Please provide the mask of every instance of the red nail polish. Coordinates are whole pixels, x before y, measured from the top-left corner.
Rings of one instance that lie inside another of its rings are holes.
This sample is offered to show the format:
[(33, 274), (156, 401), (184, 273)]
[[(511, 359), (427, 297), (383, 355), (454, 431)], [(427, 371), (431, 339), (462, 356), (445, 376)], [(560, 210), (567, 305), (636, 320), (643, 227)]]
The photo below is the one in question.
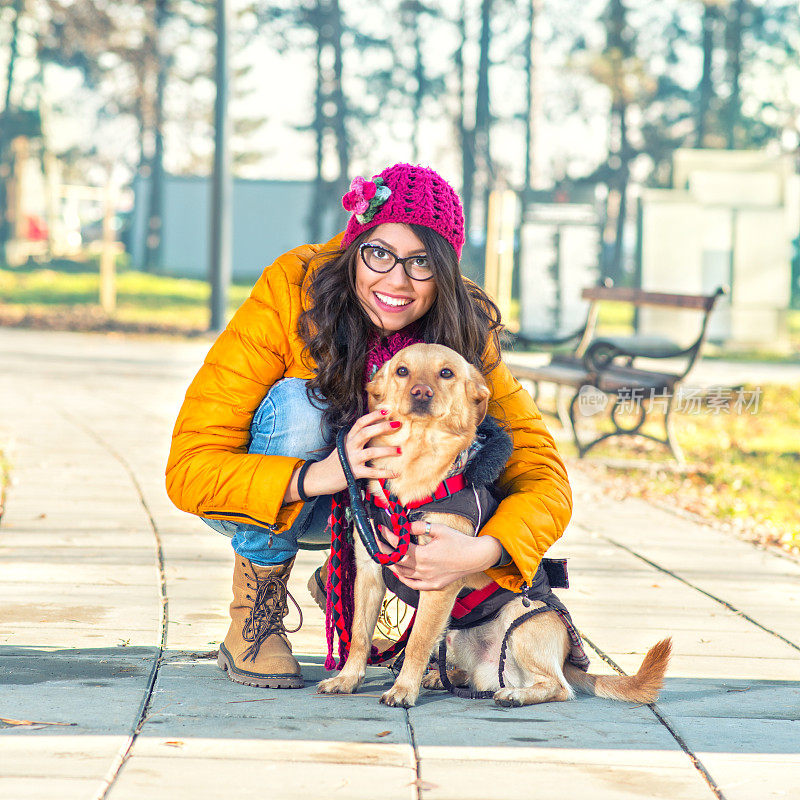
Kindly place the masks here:
[(388, 410), (384, 409), (380, 409), (380, 411), (381, 415), (385, 415), (384, 416), (388, 414)]
[(397, 421), (391, 421), (389, 426), (395, 429), (401, 427), (401, 422)]
[(397, 447), (397, 454), (402, 454), (402, 449), (399, 447)]

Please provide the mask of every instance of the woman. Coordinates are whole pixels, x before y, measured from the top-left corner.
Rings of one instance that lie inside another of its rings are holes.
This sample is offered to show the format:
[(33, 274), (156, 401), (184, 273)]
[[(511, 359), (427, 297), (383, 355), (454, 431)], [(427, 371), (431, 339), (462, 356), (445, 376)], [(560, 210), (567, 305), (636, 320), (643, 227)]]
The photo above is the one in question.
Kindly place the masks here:
[(468, 537), (442, 525), (433, 525), (430, 544), (412, 548), (395, 569), (399, 578), (415, 589), (436, 589), (466, 574), (486, 570), (499, 584), (515, 590), (532, 578), (544, 553), (563, 531), (571, 514), (571, 495), (564, 466), (534, 404), (499, 359), (499, 312), (483, 291), (460, 275), (459, 260), (464, 239), (463, 213), (457, 193), (434, 170), (398, 163), (368, 181), (356, 177), (342, 204), (352, 215), (344, 232), (325, 245), (306, 245), (286, 253), (265, 270), (252, 292), (210, 350), (189, 389), (175, 427), (167, 471), (167, 491), (175, 504), (231, 536), (235, 557), (230, 626), (217, 660), (233, 681), (261, 687), (296, 688), (303, 685), (299, 663), (293, 658), (282, 619), (288, 611), (286, 585), (300, 537), (326, 524), (332, 494), (347, 486), (331, 437), (339, 428), (351, 426), (345, 444), (356, 478), (387, 478), (389, 473), (370, 467), (369, 461), (390, 449), (369, 447), (370, 438), (390, 428), (379, 411), (365, 415), (364, 385), (389, 357), (414, 341), (438, 342), (454, 349), (483, 371), (493, 393), (488, 412), (504, 422), (516, 447), (499, 484), (507, 496), (477, 537)]

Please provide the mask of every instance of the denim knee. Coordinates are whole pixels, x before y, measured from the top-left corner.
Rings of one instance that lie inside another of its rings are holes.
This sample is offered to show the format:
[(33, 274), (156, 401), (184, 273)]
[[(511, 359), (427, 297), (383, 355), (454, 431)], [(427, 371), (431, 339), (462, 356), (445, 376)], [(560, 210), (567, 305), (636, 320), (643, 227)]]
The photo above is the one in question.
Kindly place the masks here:
[[(311, 404), (305, 391), (306, 381), (296, 378), (284, 378), (272, 386), (254, 414), (250, 429), (251, 439), (248, 452), (271, 455), (293, 456), (299, 458), (318, 458), (332, 448), (326, 441), (322, 410)], [(305, 504), (291, 528), (279, 536), (260, 526), (220, 520), (203, 520), (213, 529), (231, 537), (235, 552), (260, 564), (282, 563), (297, 551), (297, 536), (303, 533), (308, 526), (315, 502)]]
[(284, 378), (273, 385), (255, 412), (250, 429), (251, 439), (248, 452), (304, 458), (319, 456), (329, 446), (326, 441), (323, 423), (323, 410), (312, 405), (306, 393), (306, 381), (298, 378)]

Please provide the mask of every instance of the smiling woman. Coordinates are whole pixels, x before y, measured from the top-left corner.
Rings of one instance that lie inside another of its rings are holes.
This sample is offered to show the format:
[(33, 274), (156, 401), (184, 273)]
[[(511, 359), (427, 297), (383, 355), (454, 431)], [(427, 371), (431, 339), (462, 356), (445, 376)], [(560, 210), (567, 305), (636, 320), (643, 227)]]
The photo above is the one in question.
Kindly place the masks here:
[(233, 681), (257, 686), (294, 688), (303, 685), (299, 664), (292, 654), (282, 620), (287, 612), (286, 582), (301, 539), (324, 530), (337, 494), (348, 485), (331, 441), (345, 428), (345, 449), (356, 479), (387, 478), (394, 474), (398, 448), (372, 445), (373, 439), (402, 425), (378, 409), (368, 414), (364, 386), (387, 360), (415, 341), (451, 347), (484, 375), (490, 391), (489, 413), (501, 420), (512, 438), (515, 449), (499, 482), (503, 501), (475, 538), (441, 525), (435, 546), (411, 546), (403, 575), (420, 589), (435, 588), (425, 575), (458, 576), (489, 570), (492, 578), (511, 590), (531, 581), (547, 548), (562, 533), (571, 513), (571, 496), (564, 466), (534, 404), (500, 360), (499, 335), (502, 329), (499, 311), (483, 290), (461, 275), (459, 260), (465, 236), (461, 202), (452, 187), (432, 169), (398, 163), (368, 180), (356, 177), (342, 204), (352, 213), (345, 232), (326, 244), (299, 246), (266, 269), (250, 296), (215, 343), (190, 388), (176, 424), (167, 471), (167, 488), (172, 501), (232, 538), (235, 557), (231, 622), (217, 661)]

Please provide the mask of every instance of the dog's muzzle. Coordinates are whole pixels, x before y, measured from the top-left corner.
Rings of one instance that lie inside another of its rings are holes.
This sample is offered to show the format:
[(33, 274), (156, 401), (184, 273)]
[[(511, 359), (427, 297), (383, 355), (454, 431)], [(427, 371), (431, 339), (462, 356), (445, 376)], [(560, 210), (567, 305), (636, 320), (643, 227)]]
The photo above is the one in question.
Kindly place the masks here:
[(411, 399), (410, 407), (412, 412), (421, 413), (430, 413), (430, 409), (434, 395), (433, 389), (428, 385), (420, 383), (413, 386), (410, 391)]

